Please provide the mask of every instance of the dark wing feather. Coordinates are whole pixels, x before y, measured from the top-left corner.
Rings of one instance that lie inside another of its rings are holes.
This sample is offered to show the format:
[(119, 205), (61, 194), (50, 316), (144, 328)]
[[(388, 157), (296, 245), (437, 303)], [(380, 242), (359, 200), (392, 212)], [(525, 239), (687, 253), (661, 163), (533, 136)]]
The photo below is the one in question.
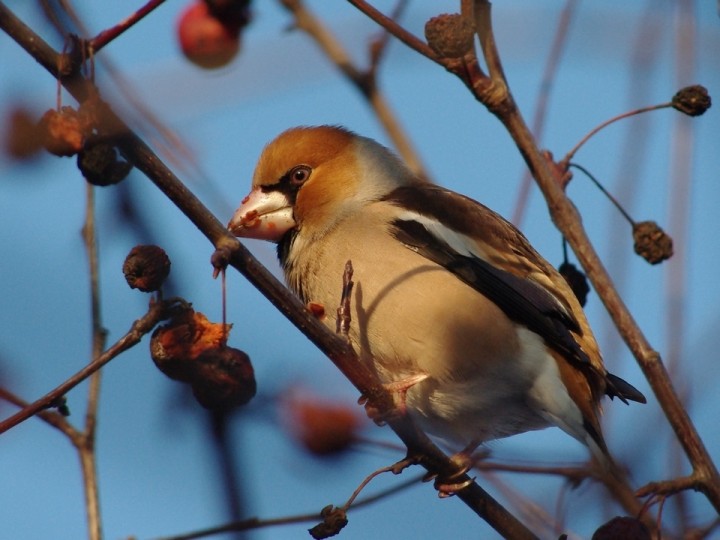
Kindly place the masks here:
[(391, 233), (406, 246), (428, 259), (445, 268), (471, 287), (491, 300), (511, 319), (538, 334), (552, 347), (569, 358), (588, 365), (591, 361), (572, 336), (571, 331), (580, 331), (577, 322), (562, 309), (554, 297), (537, 284), (500, 269), (477, 257), (459, 254), (444, 241), (432, 233), (419, 221), (397, 219), (393, 222)]
[(629, 383), (623, 379), (611, 373), (607, 373), (606, 378), (607, 385), (605, 394), (612, 398), (617, 397), (626, 404), (628, 399), (639, 403), (648, 403), (645, 397), (642, 393)]

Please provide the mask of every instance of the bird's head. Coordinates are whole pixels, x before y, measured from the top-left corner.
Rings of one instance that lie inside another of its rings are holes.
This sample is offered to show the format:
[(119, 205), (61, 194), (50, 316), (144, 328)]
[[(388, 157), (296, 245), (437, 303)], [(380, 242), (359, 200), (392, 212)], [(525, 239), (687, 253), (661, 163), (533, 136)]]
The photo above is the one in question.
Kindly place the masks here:
[(284, 132), (266, 146), (260, 157), (253, 176), (252, 191), (245, 197), (227, 227), (236, 236), (269, 240), (277, 243), (290, 229), (306, 230), (313, 235), (322, 234), (344, 217), (362, 208), (364, 204), (379, 199), (397, 187), (419, 181), (391, 151), (374, 141), (338, 127), (322, 126), (293, 128)]

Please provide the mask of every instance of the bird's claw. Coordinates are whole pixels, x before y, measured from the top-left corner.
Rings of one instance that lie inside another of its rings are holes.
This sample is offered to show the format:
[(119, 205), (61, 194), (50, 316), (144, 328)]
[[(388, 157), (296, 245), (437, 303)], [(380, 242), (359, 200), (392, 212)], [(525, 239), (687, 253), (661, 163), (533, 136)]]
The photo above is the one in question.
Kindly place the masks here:
[(428, 472), (422, 479), (423, 482), (434, 481), (434, 486), (437, 491), (440, 498), (448, 498), (470, 485), (474, 482), (476, 477), (467, 478), (463, 480), (459, 480), (474, 466), (475, 460), (472, 455), (473, 454), (463, 451), (453, 455), (450, 459), (453, 464), (457, 466), (456, 471), (447, 476), (441, 476), (435, 472)]
[(475, 477), (471, 477), (463, 481), (454, 483), (448, 483), (442, 482), (439, 477), (435, 481), (434, 486), (438, 493), (438, 498), (448, 498), (455, 495), (458, 492), (466, 488), (475, 481)]
[(415, 385), (429, 377), (428, 373), (420, 373), (393, 382), (381, 385), (392, 395), (393, 401), (393, 408), (389, 411), (384, 411), (377, 407), (364, 395), (358, 399), (358, 404), (365, 406), (367, 416), (378, 426), (387, 425), (387, 419), (401, 417), (407, 415), (407, 392)]

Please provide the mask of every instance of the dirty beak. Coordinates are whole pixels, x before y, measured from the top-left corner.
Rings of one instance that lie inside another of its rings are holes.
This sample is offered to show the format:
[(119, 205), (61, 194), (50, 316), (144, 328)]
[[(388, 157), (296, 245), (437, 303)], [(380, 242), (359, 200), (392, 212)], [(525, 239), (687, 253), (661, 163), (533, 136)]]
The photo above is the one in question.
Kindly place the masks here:
[(278, 191), (263, 192), (260, 187), (256, 187), (243, 200), (228, 224), (229, 231), (237, 237), (259, 239), (278, 242), (286, 232), (296, 225), (293, 215), (293, 210), (290, 202), (284, 194)]

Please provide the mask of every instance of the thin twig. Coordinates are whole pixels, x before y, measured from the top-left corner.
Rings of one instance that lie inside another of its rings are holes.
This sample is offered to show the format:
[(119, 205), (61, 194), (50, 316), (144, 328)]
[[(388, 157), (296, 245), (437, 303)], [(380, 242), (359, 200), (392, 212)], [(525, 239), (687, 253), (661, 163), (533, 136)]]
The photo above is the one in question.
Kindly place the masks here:
[(565, 156), (559, 163), (561, 167), (565, 167), (573, 158), (577, 152), (587, 141), (604, 128), (618, 121), (640, 114), (651, 111), (672, 107), (672, 102), (667, 102), (650, 106), (640, 108), (620, 114), (603, 122), (594, 128), (583, 137)]
[(588, 177), (591, 181), (611, 202), (616, 208), (631, 225), (635, 225), (635, 221), (611, 193), (604, 187), (600, 181), (596, 179), (594, 175), (590, 173), (588, 169), (576, 163), (570, 162), (567, 167), (573, 167), (579, 170)]
[[(674, 380), (684, 404), (689, 405), (690, 392), (686, 381), (681, 372), (681, 363), (683, 359), (688, 319), (687, 314), (687, 247), (691, 240), (689, 229), (691, 210), (691, 194), (693, 190), (693, 150), (695, 141), (691, 118), (681, 114), (674, 116), (670, 154), (669, 228), (673, 233), (674, 257), (666, 264), (665, 299), (666, 303), (665, 316), (666, 341), (668, 370)], [(695, 8), (692, 1), (682, 0), (675, 5), (675, 79), (677, 88), (681, 88), (695, 77), (695, 59), (696, 31), (693, 12)], [(686, 529), (689, 525), (690, 515), (686, 493), (678, 493), (671, 501), (677, 508), (679, 521)], [(679, 475), (684, 468), (678, 445), (671, 444), (668, 466), (673, 475)]]
[(96, 53), (109, 43), (142, 19), (166, 1), (164, 0), (149, 0), (145, 5), (133, 13), (128, 17), (113, 27), (103, 31), (87, 42), (88, 49)]
[(412, 49), (431, 60), (441, 65), (444, 65), (441, 58), (422, 40), (398, 24), (391, 18), (387, 16), (363, 0), (348, 0), (348, 2)]
[[(374, 77), (384, 54), (387, 50), (393, 36), (389, 32), (382, 30), (379, 36), (370, 43), (370, 64), (369, 71)], [(392, 20), (399, 19), (407, 6), (409, 0), (398, 0), (398, 1), (391, 15)]]
[[(89, 392), (82, 443), (76, 446), (80, 456), (88, 521), (89, 536), (93, 540), (101, 540), (102, 532), (95, 452), (95, 445), (97, 418), (100, 392), (101, 373), (98, 369), (91, 375), (89, 383)], [(88, 258), (91, 302), (92, 337), (92, 358), (98, 358), (104, 349), (107, 333), (102, 324), (101, 312), (98, 261), (98, 253), (95, 223), (95, 209), (94, 186), (86, 182), (86, 203), (85, 222), (82, 229), (82, 233)]]
[[(366, 71), (356, 66), (340, 42), (321, 21), (310, 11), (302, 0), (281, 0), (282, 5), (295, 16), (295, 26), (305, 32), (313, 39), (328, 58), (358, 90), (369, 104), (397, 150), (410, 169), (420, 177), (429, 178), (420, 158), (382, 92), (378, 88), (376, 75), (383, 45), (371, 44), (370, 49), (371, 65)], [(397, 9), (402, 7), (402, 0)]]
[(343, 284), (340, 304), (337, 309), (336, 324), (336, 332), (342, 335), (347, 339), (351, 322), (351, 300), (354, 283), (352, 280), (353, 274), (352, 262), (348, 260), (345, 265), (343, 276)]
[[(289, 524), (297, 524), (316, 521), (320, 515), (316, 512), (280, 518), (268, 519), (251, 518), (216, 527), (204, 529), (185, 534), (159, 538), (155, 540), (193, 540), (226, 532), (236, 532)], [(413, 477), (403, 482), (357, 501), (352, 506), (353, 510), (367, 506), (396, 494), (420, 483), (421, 477)]]
[(0, 423), (0, 434), (1, 434), (31, 417), (47, 407), (57, 399), (82, 382), (114, 358), (135, 345), (162, 320), (167, 317), (167, 311), (174, 301), (169, 300), (151, 303), (149, 310), (144, 316), (134, 322), (130, 330), (106, 351), (54, 389), (10, 417)]
[[(353, 503), (362, 491), (372, 480), (378, 476), (389, 472), (393, 472), (395, 466), (393, 465), (391, 466), (383, 467), (374, 471), (363, 479), (359, 486), (355, 489), (353, 493), (342, 507), (342, 509), (347, 510), (353, 505)], [(420, 481), (418, 479), (416, 482)]]
[[(553, 42), (544, 68), (531, 125), (532, 131), (539, 143), (543, 134), (553, 85), (555, 81), (560, 64), (560, 60), (567, 44), (571, 22), (579, 0), (567, 0), (561, 12), (554, 34)], [(520, 227), (525, 214), (532, 184), (532, 176), (526, 168), (522, 177), (514, 211), (511, 220), (516, 226)]]
[[(67, 420), (64, 416), (54, 411), (40, 410), (35, 416), (58, 430), (65, 435), (75, 444), (77, 439), (82, 436)], [(20, 398), (5, 388), (0, 387), (0, 398), (22, 409), (28, 406), (28, 402)]]

